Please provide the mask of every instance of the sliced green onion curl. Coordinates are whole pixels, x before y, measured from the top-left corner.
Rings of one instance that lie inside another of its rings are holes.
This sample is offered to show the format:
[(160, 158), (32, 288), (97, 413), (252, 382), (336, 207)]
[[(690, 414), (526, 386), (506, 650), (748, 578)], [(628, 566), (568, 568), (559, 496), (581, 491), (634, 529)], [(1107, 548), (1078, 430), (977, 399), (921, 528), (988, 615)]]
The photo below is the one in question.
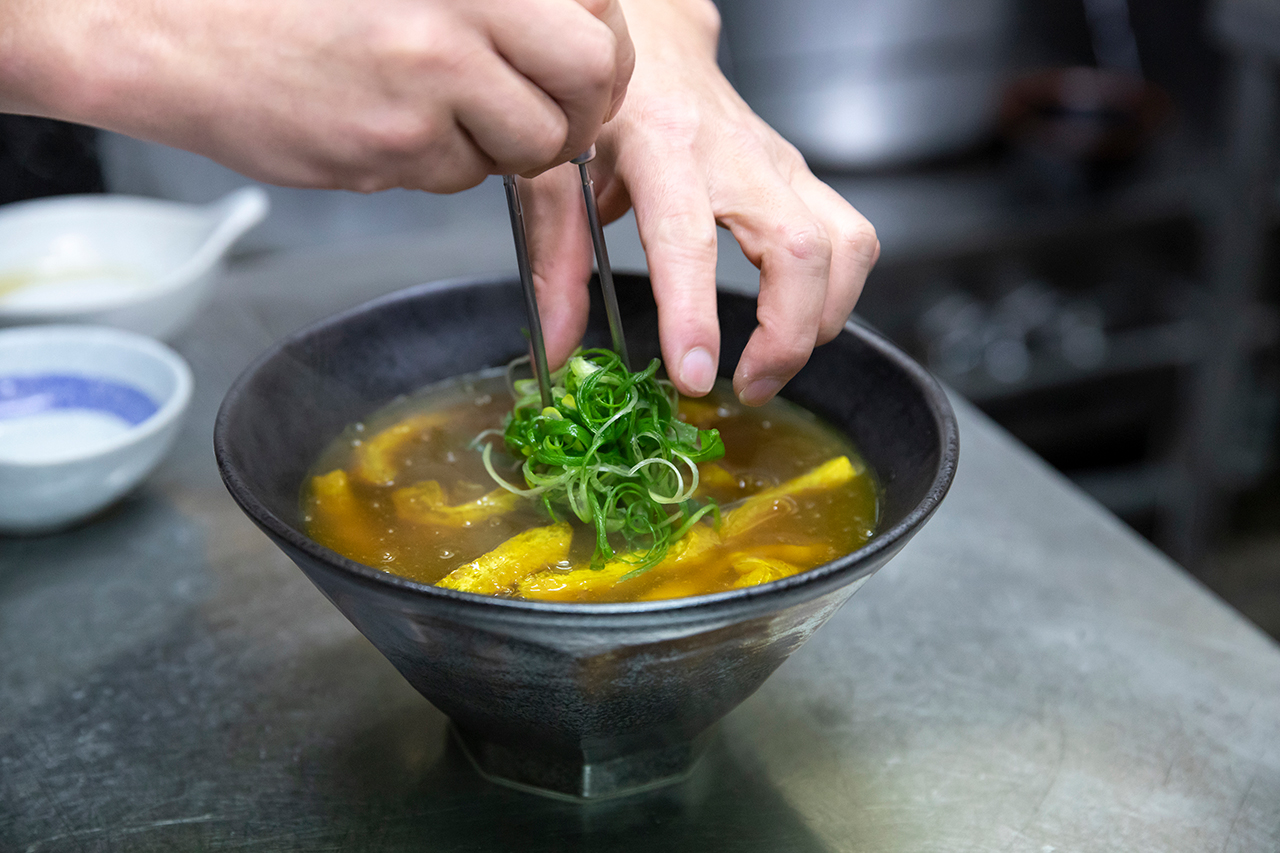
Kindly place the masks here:
[[(503, 489), (538, 499), (554, 519), (567, 513), (594, 527), (597, 541), (591, 567), (599, 568), (616, 554), (610, 535), (620, 536), (629, 554), (635, 554), (635, 568), (625, 577), (632, 577), (660, 563), (672, 543), (709, 512), (719, 519), (719, 509), (713, 501), (699, 502), (692, 497), (699, 483), (697, 464), (724, 456), (723, 442), (717, 430), (701, 430), (676, 418), (678, 395), (671, 383), (655, 379), (660, 363), (657, 358), (641, 371), (629, 372), (616, 354), (603, 348), (577, 351), (562, 368), (551, 375), (553, 406), (544, 408), (536, 381), (511, 379), (516, 360), (507, 372), (515, 403), (502, 432), (506, 451), (521, 462), (524, 490), (502, 479), (491, 462), (492, 444), (484, 444), (483, 461), (487, 471)], [(490, 429), (476, 438), (476, 444), (497, 432)]]

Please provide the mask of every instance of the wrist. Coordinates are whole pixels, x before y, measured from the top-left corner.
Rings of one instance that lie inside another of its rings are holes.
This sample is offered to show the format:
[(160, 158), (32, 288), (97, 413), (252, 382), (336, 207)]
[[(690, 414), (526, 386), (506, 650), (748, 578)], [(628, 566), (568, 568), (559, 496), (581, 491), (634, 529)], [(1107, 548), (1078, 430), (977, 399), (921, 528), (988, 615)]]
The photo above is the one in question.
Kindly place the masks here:
[(620, 0), (638, 54), (645, 51), (657, 55), (665, 51), (684, 53), (692, 49), (714, 61), (717, 52), (721, 22), (719, 11), (712, 0)]

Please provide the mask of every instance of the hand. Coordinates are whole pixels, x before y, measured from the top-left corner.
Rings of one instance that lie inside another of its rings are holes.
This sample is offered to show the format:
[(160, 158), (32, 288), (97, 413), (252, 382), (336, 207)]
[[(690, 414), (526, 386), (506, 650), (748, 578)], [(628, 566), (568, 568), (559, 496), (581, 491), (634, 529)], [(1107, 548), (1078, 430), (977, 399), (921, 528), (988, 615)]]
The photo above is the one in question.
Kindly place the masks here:
[[(734, 373), (734, 390), (745, 404), (766, 403), (807, 361), (814, 346), (832, 340), (844, 325), (880, 252), (872, 225), (810, 172), (799, 153), (751, 111), (720, 73), (715, 58), (719, 22), (714, 7), (705, 0), (622, 0), (637, 53), (636, 68), (623, 107), (601, 134), (591, 169), (602, 217), (609, 221), (633, 205), (658, 307), (662, 353), (669, 375), (682, 393), (700, 397), (711, 388), (719, 355), (719, 332), (715, 309), (716, 224), (726, 226), (761, 272), (758, 324)], [(586, 327), (591, 250), (576, 169), (565, 165), (525, 184), (532, 259), (549, 359), (560, 364), (579, 341)]]
[(635, 57), (618, 0), (298, 0), (204, 0), (170, 3), (141, 0), (9, 0), (0, 6), (0, 109), (83, 122), (201, 153), (251, 177), (278, 184), (373, 191), (396, 186), (450, 193), (475, 185), (492, 173), (532, 174), (577, 155), (593, 143), (604, 121), (618, 111)]

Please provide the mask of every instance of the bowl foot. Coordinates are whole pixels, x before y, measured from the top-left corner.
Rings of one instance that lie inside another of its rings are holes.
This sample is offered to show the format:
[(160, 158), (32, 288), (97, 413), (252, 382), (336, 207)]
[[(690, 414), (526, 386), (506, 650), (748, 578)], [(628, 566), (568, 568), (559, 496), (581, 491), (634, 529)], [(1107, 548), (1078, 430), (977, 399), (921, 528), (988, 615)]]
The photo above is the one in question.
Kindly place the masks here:
[(594, 761), (584, 755), (577, 758), (538, 751), (514, 749), (467, 732), (451, 724), (450, 730), (474, 768), (489, 781), (527, 792), (562, 800), (582, 802), (630, 795), (677, 783), (690, 775), (712, 737), (711, 729), (690, 740)]

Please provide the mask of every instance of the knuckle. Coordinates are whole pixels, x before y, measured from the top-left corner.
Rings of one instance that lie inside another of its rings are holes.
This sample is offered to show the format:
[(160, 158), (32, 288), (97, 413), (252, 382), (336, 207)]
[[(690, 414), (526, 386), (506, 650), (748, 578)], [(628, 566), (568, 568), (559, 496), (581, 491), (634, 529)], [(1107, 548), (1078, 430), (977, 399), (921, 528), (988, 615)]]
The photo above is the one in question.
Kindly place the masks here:
[(395, 183), (388, 175), (380, 171), (340, 169), (335, 171), (329, 183), (333, 188), (342, 189), (365, 194), (370, 194), (394, 187)]
[(832, 254), (832, 244), (825, 228), (815, 222), (785, 224), (778, 228), (778, 246), (790, 257), (805, 263), (819, 262), (829, 264)]
[(834, 339), (842, 331), (847, 320), (847, 316), (833, 316), (829, 318), (825, 318), (819, 328), (816, 344), (824, 344)]
[(872, 263), (878, 255), (880, 246), (876, 230), (870, 222), (860, 216), (857, 220), (841, 228), (840, 239), (843, 248), (851, 252), (853, 256), (867, 263)]
[(531, 160), (528, 168), (544, 168), (560, 155), (567, 145), (570, 130), (568, 120), (563, 114), (553, 113), (545, 116), (540, 120), (531, 121), (525, 130), (529, 135), (523, 145)]
[(610, 9), (615, 0), (578, 0), (579, 4), (594, 17), (599, 18), (603, 17)]
[(696, 141), (702, 128), (703, 118), (699, 107), (690, 100), (664, 98), (651, 100), (645, 105), (638, 123), (651, 147), (657, 151), (684, 152), (686, 156)]
[(772, 145), (772, 153), (784, 171), (793, 174), (801, 170), (808, 171), (808, 165), (803, 155), (795, 145), (768, 128), (766, 132), (767, 137)]
[(407, 110), (397, 110), (370, 123), (365, 129), (364, 147), (374, 159), (392, 158), (396, 159), (413, 157), (432, 147), (436, 142), (440, 134), (438, 123), (428, 116)]
[(606, 27), (602, 25), (590, 29), (583, 37), (577, 61), (579, 77), (588, 88), (603, 90), (606, 94), (611, 91), (618, 69), (618, 46), (616, 36)]
[(389, 81), (406, 74), (448, 67), (465, 59), (468, 52), (459, 40), (450, 40), (443, 37), (445, 28), (442, 22), (428, 15), (421, 14), (398, 19), (394, 22), (382, 21), (371, 24), (375, 29), (368, 45), (377, 71), (382, 78)]
[(712, 0), (704, 0), (701, 4), (691, 7), (691, 11), (697, 13), (696, 23), (702, 30), (704, 37), (713, 40), (717, 39), (720, 33), (722, 25), (722, 20), (719, 8)]
[(395, 187), (395, 182), (381, 175), (369, 175), (358, 181), (356, 186), (353, 189), (357, 192), (364, 194), (373, 194)]
[(708, 221), (702, 217), (690, 213), (673, 211), (660, 218), (656, 231), (657, 240), (690, 258), (714, 257), (717, 250), (718, 238), (714, 221)]
[(478, 185), (489, 175), (485, 170), (478, 167), (457, 167), (433, 172), (418, 179), (413, 182), (418, 187), (427, 191), (437, 193), (454, 193), (469, 189)]
[(771, 350), (771, 359), (777, 372), (790, 376), (799, 371), (807, 362), (811, 354), (815, 339), (811, 337), (798, 335), (783, 335), (775, 338)]

